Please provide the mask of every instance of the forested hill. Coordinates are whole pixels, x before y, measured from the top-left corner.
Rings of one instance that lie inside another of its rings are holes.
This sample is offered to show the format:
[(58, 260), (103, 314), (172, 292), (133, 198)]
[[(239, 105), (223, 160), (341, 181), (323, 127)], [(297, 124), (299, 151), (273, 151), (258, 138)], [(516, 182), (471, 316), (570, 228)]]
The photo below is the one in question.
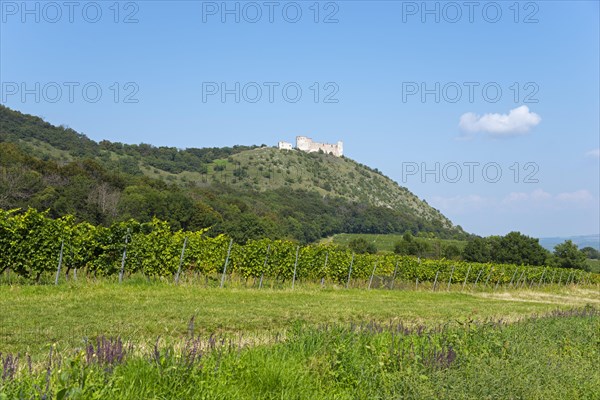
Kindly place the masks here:
[(467, 235), (436, 210), (410, 192), (379, 172), (346, 158), (339, 158), (324, 154), (283, 151), (267, 146), (239, 146), (220, 148), (191, 148), (182, 150), (172, 147), (157, 147), (147, 144), (133, 145), (106, 141), (96, 142), (70, 128), (54, 126), (37, 117), (20, 113), (0, 105), (0, 208), (27, 208), (49, 209), (52, 216), (74, 214), (78, 219), (103, 224), (133, 218), (144, 222), (155, 216), (170, 222), (175, 229), (182, 228), (192, 230), (211, 226), (210, 234), (229, 233), (239, 242), (258, 237), (290, 238), (307, 243), (337, 233), (373, 233), (432, 232), (441, 237), (463, 238)]

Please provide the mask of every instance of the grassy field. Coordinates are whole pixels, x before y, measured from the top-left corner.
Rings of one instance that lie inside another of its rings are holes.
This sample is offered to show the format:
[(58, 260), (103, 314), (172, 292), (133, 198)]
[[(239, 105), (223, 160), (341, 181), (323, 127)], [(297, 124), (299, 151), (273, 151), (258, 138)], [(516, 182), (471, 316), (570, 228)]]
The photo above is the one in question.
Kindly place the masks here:
[[(338, 234), (324, 240), (322, 241), (332, 242), (335, 244), (346, 246), (353, 240), (359, 238), (364, 238), (375, 245), (380, 252), (393, 252), (396, 243), (402, 240), (403, 235), (399, 234)], [(434, 254), (439, 247), (440, 251), (446, 246), (453, 244), (457, 246), (459, 250), (463, 250), (467, 242), (466, 241), (447, 239), (437, 239), (416, 237), (415, 240), (427, 242), (430, 247), (430, 253)]]
[(600, 338), (599, 289), (570, 287), (476, 293), (302, 288), (295, 290), (218, 289), (156, 282), (130, 281), (120, 285), (108, 282), (69, 284), (58, 286), (0, 286), (0, 400), (16, 398), (129, 399), (147, 398), (276, 399), (378, 399), (394, 398), (427, 399), (537, 398), (552, 399), (593, 399), (600, 389), (600, 376), (596, 367)]
[(58, 286), (0, 286), (0, 309), (6, 310), (0, 314), (0, 352), (27, 352), (35, 357), (45, 355), (49, 344), (54, 343), (60, 348), (80, 347), (84, 338), (92, 338), (100, 335), (117, 336), (138, 342), (152, 342), (159, 336), (168, 341), (179, 340), (189, 334), (190, 320), (194, 318), (194, 332), (202, 334), (223, 333), (234, 335), (242, 334), (248, 340), (261, 340), (275, 333), (280, 334), (295, 323), (308, 325), (372, 321), (434, 324), (469, 318), (482, 320), (488, 318), (502, 318), (510, 320), (536, 313), (548, 312), (557, 308), (593, 304), (600, 305), (600, 294), (593, 290), (575, 289), (545, 289), (541, 291), (482, 292), (472, 294), (453, 292), (406, 291), (302, 288), (294, 290), (274, 290), (202, 288), (194, 285), (175, 286), (159, 282), (130, 281), (121, 285), (114, 283), (83, 283)]

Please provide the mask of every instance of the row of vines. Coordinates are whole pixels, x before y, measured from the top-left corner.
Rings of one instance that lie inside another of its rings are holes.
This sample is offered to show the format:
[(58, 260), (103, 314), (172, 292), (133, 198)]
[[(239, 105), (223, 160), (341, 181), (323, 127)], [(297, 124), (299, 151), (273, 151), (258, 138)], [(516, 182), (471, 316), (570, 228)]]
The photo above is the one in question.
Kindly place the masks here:
[(227, 264), (227, 273), (234, 273), (244, 278), (272, 277), (282, 281), (295, 279), (316, 280), (325, 279), (341, 283), (347, 282), (350, 278), (367, 280), (373, 275), (391, 277), (400, 281), (424, 282), (475, 283), (502, 285), (518, 285), (538, 283), (600, 283), (600, 275), (554, 268), (496, 264), (482, 264), (448, 260), (433, 260), (387, 254), (352, 254), (349, 249), (329, 244), (300, 246), (290, 241), (265, 239), (248, 242), (244, 245), (235, 244), (226, 236), (209, 237), (205, 231), (173, 231), (167, 222), (156, 219), (148, 223), (140, 223), (133, 220), (117, 223), (109, 227), (95, 226), (85, 222), (76, 223), (72, 215), (52, 220), (45, 212), (29, 209), (23, 212), (16, 210), (0, 210), (0, 274), (11, 271), (28, 280), (37, 281), (45, 274), (55, 273), (59, 264), (66, 273), (76, 270), (95, 276), (141, 273), (147, 276), (160, 277), (178, 276), (179, 272), (212, 275), (221, 273)]

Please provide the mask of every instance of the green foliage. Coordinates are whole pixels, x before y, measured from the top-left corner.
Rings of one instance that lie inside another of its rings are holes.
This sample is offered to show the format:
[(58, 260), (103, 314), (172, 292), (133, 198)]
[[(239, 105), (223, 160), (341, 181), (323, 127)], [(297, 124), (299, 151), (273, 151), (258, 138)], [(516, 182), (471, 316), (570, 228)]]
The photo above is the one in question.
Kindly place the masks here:
[(443, 251), (443, 257), (447, 259), (459, 259), (461, 254), (459, 247), (454, 244), (449, 244), (451, 245), (446, 246)]
[(401, 240), (395, 244), (394, 249), (394, 253), (401, 255), (410, 255), (422, 257), (429, 251), (431, 247), (429, 243), (425, 241), (421, 240), (416, 240), (410, 232), (406, 232), (403, 236)]
[[(169, 222), (153, 218), (150, 222), (126, 221), (113, 224), (109, 227), (95, 226), (85, 222), (75, 223), (72, 216), (56, 219), (49, 218), (47, 213), (29, 209), (23, 213), (16, 210), (0, 211), (0, 249), (2, 253), (0, 264), (2, 270), (10, 269), (25, 279), (38, 281), (43, 274), (49, 275), (56, 271), (61, 245), (64, 241), (63, 263), (67, 271), (77, 269), (95, 276), (109, 276), (119, 274), (125, 253), (125, 273), (131, 274), (139, 272), (149, 277), (171, 277), (177, 272), (181, 261), (183, 271), (193, 271), (208, 275), (222, 271), (231, 238), (225, 235), (208, 236), (209, 230), (191, 231), (173, 231)], [(352, 263), (351, 279), (368, 279), (375, 265), (378, 275), (391, 276), (398, 265), (398, 277), (404, 280), (413, 281), (418, 278), (420, 282), (432, 281), (438, 273), (440, 281), (459, 283), (465, 281), (483, 284), (528, 284), (548, 282), (553, 271), (552, 284), (557, 271), (546, 267), (521, 267), (515, 264), (487, 264), (441, 259), (416, 259), (410, 255), (386, 254), (375, 254), (365, 239), (356, 242), (353, 250), (333, 245), (323, 244), (303, 246), (296, 242), (285, 240), (261, 239), (235, 245), (232, 250), (229, 270), (246, 278), (255, 278), (264, 275), (283, 282), (292, 278), (298, 249), (297, 279), (316, 279), (325, 278), (345, 283)], [(569, 274), (568, 283), (582, 282), (591, 279), (600, 280), (598, 276), (590, 276), (582, 273)], [(420, 242), (408, 233), (403, 240), (411, 246)], [(584, 255), (574, 248), (573, 253), (580, 258)], [(183, 261), (180, 256), (187, 237)]]
[(590, 270), (586, 262), (586, 258), (585, 254), (578, 250), (578, 246), (570, 240), (566, 240), (564, 243), (559, 244), (554, 247), (554, 261), (558, 267), (565, 268), (572, 268), (577, 269)]
[[(335, 235), (329, 239), (322, 241), (331, 241), (336, 244), (347, 246), (354, 238), (362, 237), (375, 244), (379, 252), (395, 252), (396, 246), (399, 243), (403, 244), (404, 240), (404, 235), (394, 234), (351, 234), (346, 233)], [(460, 254), (467, 243), (467, 240), (447, 239), (443, 239), (436, 237), (432, 238), (428, 237), (416, 237), (411, 235), (416, 242), (426, 242), (425, 249), (428, 249), (422, 257), (431, 258), (451, 258), (444, 255), (447, 247), (453, 247), (459, 249)], [(404, 251), (399, 249), (401, 255)]]
[(465, 260), (475, 262), (486, 262), (490, 260), (492, 256), (491, 251), (491, 246), (488, 239), (481, 238), (477, 237), (468, 241), (468, 242), (464, 249), (463, 248), (462, 256)]
[(538, 239), (529, 237), (518, 232), (511, 232), (504, 236), (492, 236), (485, 238), (474, 238), (469, 241), (465, 247), (462, 254), (463, 258), (468, 261), (481, 262), (492, 262), (512, 264), (537, 265), (544, 265), (549, 255), (548, 251), (541, 246)]
[(173, 275), (177, 272), (181, 249), (183, 245), (183, 235), (181, 231), (171, 233), (171, 228), (167, 222), (154, 218), (151, 222), (143, 225), (140, 231), (132, 236), (129, 251), (130, 264), (135, 264), (129, 269), (133, 272), (140, 270), (147, 276), (166, 276)]
[(360, 237), (352, 240), (348, 245), (349, 249), (358, 254), (373, 254), (377, 253), (377, 247), (372, 243), (367, 241), (365, 238)]
[(131, 145), (106, 141), (97, 143), (69, 128), (53, 126), (36, 117), (23, 114), (0, 105), (0, 208), (9, 209), (31, 207), (49, 211), (49, 215), (55, 218), (69, 214), (75, 216), (76, 220), (107, 227), (133, 218), (143, 223), (151, 222), (154, 217), (167, 221), (175, 229), (196, 230), (211, 227), (210, 235), (229, 234), (240, 245), (251, 239), (288, 238), (307, 244), (340, 232), (379, 234), (428, 231), (439, 237), (467, 237), (461, 229), (453, 227), (449, 220), (408, 191), (377, 171), (348, 159), (293, 151), (285, 153), (269, 147), (243, 146), (183, 150), (169, 147), (155, 147), (149, 144)]
[(221, 271), (225, 261), (228, 247), (230, 239), (223, 235), (219, 235), (213, 238), (209, 238), (205, 234), (207, 230), (193, 232), (186, 232), (185, 234), (188, 238), (184, 261), (184, 268), (189, 270), (207, 275)]
[(14, 215), (10, 212), (3, 212), (2, 235), (0, 242), (5, 246), (2, 256), (2, 264), (8, 267), (18, 274), (28, 279), (38, 281), (43, 273), (56, 270), (61, 246), (64, 240), (69, 241), (69, 229), (73, 219), (69, 217), (55, 220), (47, 218), (46, 213), (41, 213), (33, 209), (28, 209), (26, 212)]
[(600, 251), (592, 247), (588, 246), (581, 248), (580, 251), (589, 259), (593, 259), (597, 260), (600, 259)]

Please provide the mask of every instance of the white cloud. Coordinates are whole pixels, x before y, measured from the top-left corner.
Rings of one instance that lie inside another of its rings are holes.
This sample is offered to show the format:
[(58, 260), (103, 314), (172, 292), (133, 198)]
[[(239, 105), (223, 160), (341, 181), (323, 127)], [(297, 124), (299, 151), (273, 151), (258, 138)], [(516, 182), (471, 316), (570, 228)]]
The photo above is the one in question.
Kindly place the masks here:
[(573, 192), (566, 192), (560, 193), (555, 197), (560, 201), (564, 202), (577, 203), (585, 203), (593, 201), (594, 199), (593, 195), (587, 190), (581, 190)]
[(524, 105), (517, 108), (510, 110), (508, 114), (489, 113), (481, 116), (471, 112), (465, 113), (460, 117), (459, 126), (462, 131), (468, 133), (476, 133), (481, 132), (488, 133), (496, 137), (505, 137), (528, 133), (534, 127), (540, 123), (541, 118), (538, 114), (531, 112), (527, 106)]
[(529, 197), (527, 193), (519, 192), (513, 192), (504, 198), (503, 202), (507, 203), (511, 203), (523, 201), (526, 201)]
[(537, 189), (529, 193), (523, 192), (512, 192), (507, 195), (502, 201), (502, 203), (507, 204), (530, 201), (535, 202), (540, 202), (548, 200), (552, 198), (551, 194), (541, 189)]
[(521, 192), (512, 192), (503, 198), (502, 203), (506, 205), (516, 204), (523, 205), (526, 203), (536, 206), (544, 205), (553, 208), (561, 208), (565, 206), (571, 206), (575, 204), (579, 204), (592, 202), (594, 200), (594, 196), (589, 191), (584, 189), (571, 192), (563, 192), (553, 195), (541, 189), (537, 189), (529, 193)]
[(596, 148), (596, 149), (591, 150), (587, 152), (586, 153), (585, 155), (589, 157), (598, 158), (600, 158), (600, 148)]

